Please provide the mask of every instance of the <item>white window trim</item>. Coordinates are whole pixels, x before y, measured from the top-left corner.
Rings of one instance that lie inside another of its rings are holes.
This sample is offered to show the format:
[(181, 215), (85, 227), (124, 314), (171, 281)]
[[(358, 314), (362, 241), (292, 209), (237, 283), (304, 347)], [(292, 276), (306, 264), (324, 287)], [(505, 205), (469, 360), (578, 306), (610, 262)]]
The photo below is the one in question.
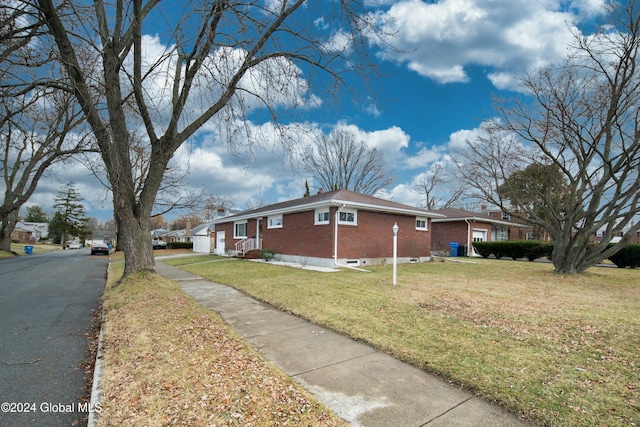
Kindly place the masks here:
[[(316, 209), (314, 212), (314, 225), (326, 225), (330, 224), (330, 210), (328, 209)], [(327, 219), (322, 221), (318, 219), (318, 214), (322, 214), (326, 213)]]
[[(283, 215), (281, 214), (277, 215), (269, 216), (267, 220), (267, 229), (283, 228)], [(279, 220), (279, 223), (273, 224), (271, 222), (275, 220)]]
[[(234, 239), (244, 239), (248, 237), (248, 227), (248, 223), (245, 219), (245, 221), (238, 221), (234, 222), (233, 232), (234, 236)], [(241, 225), (239, 224), (245, 224), (245, 231), (247, 234), (247, 235), (242, 236), (238, 236), (236, 233), (237, 231), (237, 225)]]
[[(348, 225), (357, 226), (357, 210), (351, 209), (340, 209), (338, 215), (338, 224), (344, 225)], [(340, 213), (352, 213), (353, 215), (354, 220), (353, 222), (340, 220)]]
[[(424, 231), (428, 231), (428, 218), (424, 217), (416, 217), (416, 230)], [(425, 225), (424, 227), (419, 227), (418, 225), (418, 221), (424, 221)]]

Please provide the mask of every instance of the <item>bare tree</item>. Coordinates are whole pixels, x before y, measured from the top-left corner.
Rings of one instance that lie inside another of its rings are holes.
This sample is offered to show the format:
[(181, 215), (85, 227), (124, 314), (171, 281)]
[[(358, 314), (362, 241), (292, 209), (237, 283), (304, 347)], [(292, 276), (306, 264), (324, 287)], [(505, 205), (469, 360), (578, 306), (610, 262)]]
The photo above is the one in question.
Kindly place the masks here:
[(372, 194), (392, 183), (395, 178), (387, 171), (380, 153), (374, 148), (369, 148), (365, 141), (357, 140), (353, 134), (344, 130), (334, 130), (327, 136), (323, 134), (312, 146), (306, 148), (302, 159), (304, 171), (311, 175), (323, 190), (332, 191), (340, 189), (346, 189), (365, 194)]
[[(303, 70), (310, 79), (315, 71), (322, 74), (316, 82), (342, 82), (341, 73), (360, 68), (353, 60), (366, 50), (366, 37), (376, 34), (360, 2), (353, 0), (334, 1), (320, 6), (301, 0), (287, 0), (275, 2), (251, 2), (228, 0), (207, 0), (166, 3), (155, 0), (133, 0), (113, 2), (96, 1), (86, 5), (54, 0), (34, 0), (55, 41), (66, 75), (66, 82), (76, 97), (97, 140), (112, 189), (120, 237), (125, 240), (125, 276), (135, 271), (154, 271), (154, 259), (149, 238), (149, 218), (167, 165), (178, 148), (213, 118), (219, 117), (231, 140), (235, 137), (234, 127), (240, 130), (246, 113), (260, 109), (274, 116), (286, 109), (300, 106), (305, 99), (293, 95), (309, 88), (310, 81), (300, 79)], [(150, 163), (141, 192), (136, 195), (130, 145), (132, 131), (138, 127), (143, 128), (151, 148)], [(162, 35), (165, 51), (153, 57), (145, 42), (143, 28), (161, 24), (162, 17), (170, 22), (163, 28), (154, 28)], [(338, 25), (350, 43), (343, 44), (333, 43), (335, 34), (324, 33), (310, 24), (317, 18), (327, 16)], [(138, 119), (136, 123), (127, 120), (124, 104), (128, 102), (134, 106)], [(99, 72), (95, 73), (94, 64), (99, 64)]]
[[(545, 229), (554, 240), (553, 261), (556, 272), (571, 274), (581, 272), (618, 251), (640, 228), (640, 75), (638, 69), (638, 51), (640, 44), (640, 3), (635, 0), (608, 6), (609, 19), (594, 36), (576, 36), (575, 52), (563, 66), (548, 68), (526, 76), (522, 81), (528, 98), (511, 102), (501, 101), (496, 103), (499, 119), (486, 128), (486, 137), (470, 143), (466, 152), (461, 153), (465, 160), (461, 171), (485, 200), (497, 204), (506, 212)], [(539, 170), (558, 175), (553, 184), (540, 175)], [(590, 236), (602, 231), (602, 240), (596, 244), (590, 244)], [(612, 238), (621, 233), (623, 238), (614, 244)], [(531, 197), (539, 197), (538, 202), (532, 204)]]
[(72, 95), (61, 91), (46, 77), (54, 71), (56, 64), (49, 48), (43, 43), (45, 27), (37, 20), (33, 10), (21, 2), (2, 2), (0, 9), (0, 156), (0, 171), (2, 178), (0, 185), (4, 196), (0, 204), (0, 250), (10, 250), (10, 236), (15, 226), (21, 206), (28, 201), (50, 166), (68, 159), (72, 156), (91, 148), (91, 139), (81, 133), (82, 115)]
[(464, 195), (467, 188), (466, 184), (457, 184), (442, 162), (436, 162), (431, 166), (427, 172), (422, 174), (417, 180), (415, 185), (417, 190), (423, 195), (423, 207), (429, 210), (449, 208), (457, 204), (462, 196)]

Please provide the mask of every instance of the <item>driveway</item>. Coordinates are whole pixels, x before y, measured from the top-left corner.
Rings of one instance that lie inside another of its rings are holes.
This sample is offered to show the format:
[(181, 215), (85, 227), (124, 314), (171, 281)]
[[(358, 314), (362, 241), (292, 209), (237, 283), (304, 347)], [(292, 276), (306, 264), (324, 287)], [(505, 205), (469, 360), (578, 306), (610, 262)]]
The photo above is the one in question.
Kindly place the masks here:
[(84, 363), (87, 359), (88, 335), (91, 325), (93, 311), (97, 309), (104, 290), (108, 258), (104, 256), (89, 256), (89, 247), (78, 250), (57, 251), (50, 253), (24, 256), (0, 260), (0, 405), (0, 426), (85, 426), (89, 409), (82, 399), (88, 396), (91, 378), (85, 378)]

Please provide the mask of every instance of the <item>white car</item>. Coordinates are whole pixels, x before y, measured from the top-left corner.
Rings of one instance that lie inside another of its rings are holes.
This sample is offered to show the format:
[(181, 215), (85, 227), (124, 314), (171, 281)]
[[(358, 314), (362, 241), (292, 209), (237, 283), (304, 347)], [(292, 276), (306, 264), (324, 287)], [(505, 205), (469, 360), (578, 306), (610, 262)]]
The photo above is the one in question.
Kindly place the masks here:
[(81, 249), (83, 246), (83, 244), (78, 242), (72, 241), (68, 242), (67, 243), (67, 247), (70, 249)]
[(153, 249), (166, 249), (167, 247), (167, 242), (159, 239), (155, 239), (152, 241)]

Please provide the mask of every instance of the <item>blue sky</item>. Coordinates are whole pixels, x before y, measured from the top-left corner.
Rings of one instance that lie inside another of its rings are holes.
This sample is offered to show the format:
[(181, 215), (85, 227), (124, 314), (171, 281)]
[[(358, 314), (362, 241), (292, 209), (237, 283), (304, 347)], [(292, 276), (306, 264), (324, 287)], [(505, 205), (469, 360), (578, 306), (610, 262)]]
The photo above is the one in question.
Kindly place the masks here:
[[(480, 131), (482, 121), (492, 118), (491, 96), (517, 92), (517, 78), (522, 72), (562, 62), (579, 22), (593, 22), (601, 13), (602, 0), (447, 0), (433, 1), (411, 0), (380, 0), (370, 3), (369, 10), (386, 19), (395, 35), (393, 42), (400, 52), (385, 51), (382, 47), (372, 46), (374, 59), (385, 75), (374, 83), (381, 95), (367, 105), (353, 103), (351, 99), (340, 99), (342, 108), (333, 110), (325, 94), (311, 90), (306, 96), (315, 96), (323, 102), (305, 111), (304, 118), (310, 125), (327, 133), (334, 128), (345, 128), (383, 153), (387, 166), (397, 179), (380, 194), (401, 203), (419, 206), (422, 200), (415, 184), (436, 161), (452, 167), (451, 152)], [(293, 167), (295, 162), (288, 153), (267, 137), (265, 145), (252, 147), (252, 155), (233, 156), (210, 129), (205, 128), (191, 143), (177, 153), (175, 162), (189, 166), (189, 187), (206, 188), (210, 193), (227, 198), (237, 208), (247, 208), (259, 203), (272, 203), (302, 196), (306, 177)], [(52, 178), (43, 182), (30, 202), (49, 210), (60, 182), (74, 181), (85, 201), (89, 215), (103, 219), (111, 217), (110, 198), (81, 165), (75, 164), (54, 172)], [(249, 127), (269, 133), (269, 123), (248, 123)], [(150, 49), (163, 41), (150, 38), (147, 43)]]

